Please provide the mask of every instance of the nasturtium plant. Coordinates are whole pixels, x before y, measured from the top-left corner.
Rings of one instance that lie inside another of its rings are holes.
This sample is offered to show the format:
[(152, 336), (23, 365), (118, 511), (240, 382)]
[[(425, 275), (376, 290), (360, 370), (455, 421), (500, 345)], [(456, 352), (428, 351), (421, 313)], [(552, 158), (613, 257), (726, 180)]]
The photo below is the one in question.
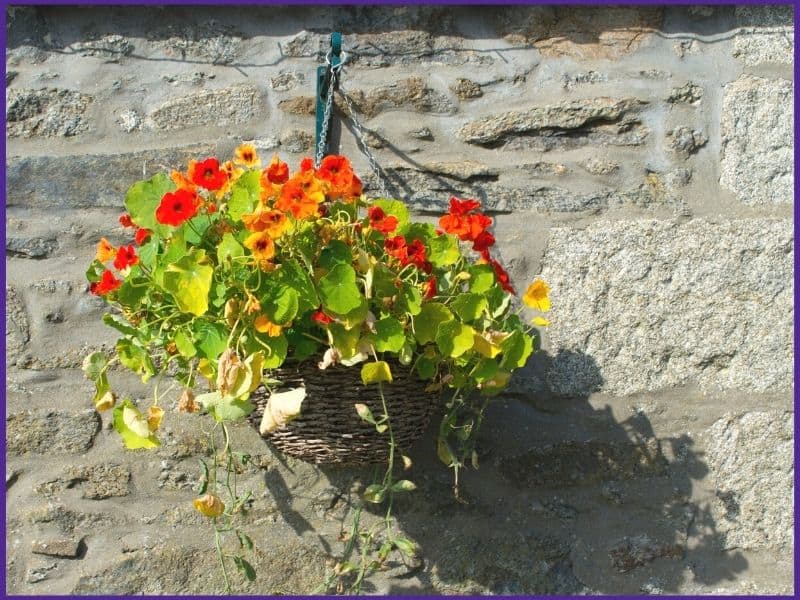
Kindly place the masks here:
[[(146, 381), (168, 377), (182, 389), (172, 394), (179, 411), (208, 414), (224, 434), (227, 473), (244, 459), (230, 449), (227, 425), (245, 418), (255, 409), (250, 397), (259, 385), (276, 383), (274, 369), (293, 362), (312, 360), (323, 368), (336, 363), (359, 370), (362, 382), (382, 397), (382, 386), (393, 384), (393, 364), (405, 365), (434, 392), (446, 392), (436, 454), (455, 471), (477, 461), (473, 445), (488, 399), (505, 389), (513, 371), (525, 365), (534, 348), (533, 326), (549, 323), (540, 313), (528, 324), (521, 317), (509, 276), (494, 254), (495, 239), (490, 230), (493, 221), (476, 200), (451, 198), (448, 212), (435, 224), (413, 222), (406, 204), (400, 199), (368, 199), (347, 158), (327, 155), (318, 165), (305, 158), (295, 173), (275, 155), (264, 168), (252, 143), (237, 147), (234, 159), (220, 164), (216, 157), (190, 161), (185, 171), (173, 170), (133, 184), (125, 197), (125, 213), (118, 219), (134, 240), (116, 247), (102, 237), (86, 274), (91, 293), (104, 299), (111, 309), (102, 320), (120, 335), (111, 355), (95, 352), (84, 360), (85, 376), (95, 383), (94, 405), (98, 411), (113, 410), (112, 424), (127, 449), (157, 448), (167, 392), (156, 391), (153, 404), (145, 410), (127, 398), (119, 403), (108, 376), (117, 362)], [(218, 495), (224, 486), (215, 463), (205, 470), (194, 508), (215, 521), (215, 535), (232, 529), (230, 523), (245, 501), (234, 493), (224, 503)], [(303, 410), (304, 393), (272, 394), (261, 428), (266, 433), (285, 426)], [(409, 480), (393, 481), (391, 463), (383, 482), (368, 487), (364, 499), (377, 504), (415, 487)], [(523, 294), (523, 303), (541, 313), (550, 310), (549, 287), (537, 278)], [(361, 403), (352, 411), (392, 442), (389, 410), (376, 415)], [(398, 537), (380, 545), (381, 561), (393, 550), (413, 554), (414, 543)], [(255, 575), (249, 563), (239, 554), (229, 557), (247, 579)], [(352, 563), (339, 563), (337, 577), (352, 570)], [(235, 530), (243, 550), (247, 550), (244, 531)]]

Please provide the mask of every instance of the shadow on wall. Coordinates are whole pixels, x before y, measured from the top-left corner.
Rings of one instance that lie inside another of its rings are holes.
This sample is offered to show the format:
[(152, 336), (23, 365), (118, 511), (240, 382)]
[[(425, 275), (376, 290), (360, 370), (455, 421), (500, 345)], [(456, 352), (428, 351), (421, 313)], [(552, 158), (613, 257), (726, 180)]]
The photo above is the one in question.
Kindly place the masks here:
[[(576, 54), (587, 58), (600, 57), (617, 45), (628, 51), (637, 48), (644, 32), (675, 39), (725, 35), (738, 27), (765, 24), (757, 11), (735, 16), (735, 6), (703, 7), (706, 12), (677, 7), (623, 7), (609, 8), (542, 6), (492, 7), (490, 15), (484, 7), (403, 7), (328, 6), (306, 7), (190, 7), (96, 7), (80, 9), (53, 6), (32, 8), (11, 8), (7, 22), (7, 47), (11, 49), (26, 45), (57, 53), (87, 53), (109, 59), (170, 60), (190, 63), (227, 65), (235, 68), (269, 66), (291, 58), (324, 58), (328, 40), (303, 38), (280, 44), (278, 60), (259, 63), (240, 61), (236, 47), (238, 42), (258, 36), (291, 36), (305, 33), (326, 35), (335, 29), (350, 37), (345, 44), (353, 62), (372, 66), (387, 66), (380, 61), (403, 62), (403, 56), (415, 61), (420, 57), (465, 52), (502, 59), (502, 52), (534, 47), (544, 55)], [(137, 54), (134, 48), (108, 36), (137, 38), (164, 44), (168, 59)], [(503, 47), (464, 50), (457, 38), (476, 40), (506, 38)], [(266, 48), (267, 54), (274, 54), (274, 48)]]
[[(538, 374), (573, 372), (594, 390), (604, 382), (593, 358), (584, 354), (563, 351), (555, 356), (541, 355), (521, 373), (522, 386), (490, 406), (478, 446), (480, 469), (462, 471), (461, 493), (467, 503), (456, 501), (452, 491), (452, 473), (434, 457), (436, 420), (410, 453), (415, 466), (405, 476), (417, 483), (418, 491), (396, 497), (394, 513), (403, 532), (420, 545), (422, 564), (394, 565), (389, 573), (390, 589), (376, 589), (368, 582), (363, 591), (396, 594), (571, 594), (588, 593), (611, 594), (675, 593), (733, 581), (749, 564), (739, 552), (723, 552), (724, 542), (708, 509), (692, 500), (693, 481), (702, 480), (709, 471), (689, 436), (658, 438), (648, 418), (642, 412), (618, 421), (610, 407), (594, 408), (585, 396), (564, 397), (542, 390), (525, 392), (524, 383), (538, 380)], [(374, 469), (319, 467), (334, 489), (327, 508), (341, 519), (342, 531), (347, 530), (358, 498), (350, 490), (373, 482)], [(278, 505), (286, 521), (300, 534), (310, 530), (308, 522), (285, 502)], [(267, 475), (267, 486), (277, 499), (287, 484), (275, 469)], [(327, 552), (341, 553), (342, 544), (317, 534)], [(365, 509), (377, 517), (383, 513), (371, 505)]]

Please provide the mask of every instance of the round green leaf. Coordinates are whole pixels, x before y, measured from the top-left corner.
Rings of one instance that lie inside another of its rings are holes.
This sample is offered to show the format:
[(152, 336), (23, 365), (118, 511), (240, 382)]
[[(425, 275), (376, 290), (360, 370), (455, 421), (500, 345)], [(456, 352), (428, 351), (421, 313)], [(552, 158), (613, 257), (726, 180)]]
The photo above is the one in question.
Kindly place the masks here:
[(436, 338), (436, 342), (443, 354), (454, 358), (462, 355), (473, 347), (474, 341), (475, 330), (471, 327), (455, 320), (442, 323), (439, 327)]
[(332, 312), (339, 314), (346, 314), (360, 305), (360, 293), (356, 283), (356, 272), (350, 264), (337, 264), (333, 269), (319, 281), (319, 290), (323, 305)]
[(442, 323), (455, 319), (452, 313), (447, 307), (440, 303), (432, 302), (423, 305), (419, 314), (414, 317), (414, 333), (417, 340), (420, 344), (425, 344), (435, 340), (439, 327)]

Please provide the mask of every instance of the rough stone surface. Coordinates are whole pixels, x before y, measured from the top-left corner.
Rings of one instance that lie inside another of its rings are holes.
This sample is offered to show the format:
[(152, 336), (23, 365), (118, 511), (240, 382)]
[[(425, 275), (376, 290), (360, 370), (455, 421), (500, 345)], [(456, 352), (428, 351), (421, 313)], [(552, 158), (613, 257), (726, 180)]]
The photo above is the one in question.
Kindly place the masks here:
[(791, 550), (794, 545), (792, 508), (794, 465), (794, 420), (792, 412), (758, 412), (728, 414), (713, 424), (706, 433), (708, 440), (708, 464), (717, 487), (715, 509), (719, 530), (724, 533), (724, 547), (752, 549), (769, 548)]
[(73, 44), (70, 49), (78, 53), (82, 56), (88, 56), (101, 58), (111, 61), (117, 61), (121, 58), (130, 55), (134, 49), (134, 44), (122, 35), (107, 35), (95, 40), (86, 41)]
[(626, 572), (645, 565), (659, 558), (683, 558), (683, 549), (677, 545), (653, 540), (646, 535), (630, 538), (626, 537), (615, 543), (609, 551), (613, 566), (621, 572)]
[(16, 289), (12, 287), (6, 287), (6, 361), (13, 360), (24, 349), (25, 345), (30, 339), (30, 331), (29, 320), (22, 300)]
[(571, 569), (568, 546), (556, 538), (531, 532), (519, 532), (508, 537), (470, 535), (459, 539), (445, 532), (442, 542), (452, 549), (433, 568), (431, 574), (432, 583), (442, 594), (475, 595), (578, 594), (587, 592), (585, 586), (576, 578)]
[(87, 410), (79, 413), (69, 413), (64, 411), (38, 412), (27, 411), (10, 414), (6, 419), (7, 452), (11, 455), (21, 455), (30, 453), (56, 455), (63, 454), (78, 454), (88, 449), (92, 444), (101, 424), (99, 415), (93, 410)]
[(591, 442), (581, 443), (564, 443), (538, 448), (522, 455), (500, 459), (499, 471), (509, 480), (542, 487), (557, 486), (561, 483), (568, 481), (572, 484), (582, 484), (613, 479), (617, 480), (649, 477), (664, 474), (668, 463), (655, 439), (644, 444)]
[[(144, 176), (149, 177), (161, 170), (160, 165), (167, 165), (173, 168), (184, 168), (189, 159), (210, 155), (214, 148), (207, 146), (194, 145), (186, 148), (171, 148), (122, 154), (29, 157), (10, 159), (7, 165), (6, 178), (8, 189), (6, 204), (9, 208), (17, 206), (33, 209), (59, 208), (122, 207), (125, 195), (131, 184)], [(114, 177), (97, 177), (97, 173), (115, 173)]]
[(305, 82), (305, 75), (300, 71), (282, 71), (276, 76), (270, 79), (271, 87), (276, 91), (288, 91)]
[(662, 22), (662, 10), (658, 8), (621, 7), (585, 9), (581, 11), (574, 11), (567, 7), (538, 7), (534, 10), (515, 7), (497, 11), (496, 18), (498, 32), (509, 42), (531, 44), (544, 55), (550, 57), (566, 56), (578, 59), (614, 59), (635, 51), (642, 45), (647, 43)]
[(238, 58), (243, 40), (241, 33), (235, 28), (214, 18), (209, 18), (198, 21), (182, 19), (177, 22), (158, 23), (147, 35), (152, 45), (166, 56), (183, 60), (194, 60), (219, 65), (231, 64)]
[(679, 127), (667, 132), (667, 144), (669, 149), (685, 159), (696, 152), (707, 143), (708, 139), (702, 132), (685, 127)]
[(130, 493), (129, 484), (131, 474), (129, 468), (115, 464), (99, 464), (94, 466), (71, 467), (67, 471), (66, 475), (55, 480), (43, 482), (37, 486), (36, 491), (46, 497), (54, 496), (66, 489), (81, 487), (83, 498), (98, 500), (114, 497), (126, 496)]
[(523, 164), (518, 165), (518, 168), (524, 172), (533, 176), (541, 177), (546, 176), (562, 176), (567, 174), (571, 171), (565, 164), (559, 163), (554, 163), (539, 161), (539, 162)]
[(667, 101), (671, 103), (682, 103), (697, 104), (702, 100), (703, 94), (703, 88), (692, 82), (688, 82), (680, 87), (673, 88), (670, 94), (667, 98)]
[(542, 276), (552, 286), (553, 309), (549, 331), (554, 352), (548, 380), (555, 391), (565, 394), (584, 394), (596, 390), (625, 394), (683, 384), (694, 380), (707, 387), (734, 388), (759, 391), (792, 389), (792, 291), (793, 238), (790, 221), (750, 218), (714, 224), (700, 219), (685, 224), (651, 220), (599, 222), (585, 229), (553, 228), (548, 243)]
[(616, 172), (619, 168), (619, 164), (614, 161), (601, 159), (592, 157), (580, 163), (580, 166), (593, 175), (607, 175)]
[(590, 142), (597, 138), (602, 142), (625, 145), (637, 145), (642, 143), (647, 133), (634, 116), (646, 102), (635, 99), (596, 98), (587, 100), (575, 100), (552, 105), (537, 107), (525, 112), (508, 112), (486, 117), (469, 123), (457, 131), (458, 138), (467, 143), (493, 147), (501, 144), (516, 136), (534, 137), (546, 150), (558, 146), (563, 138), (554, 136), (553, 132), (571, 133), (568, 139), (573, 145)]
[(13, 88), (8, 91), (6, 105), (7, 135), (11, 137), (67, 137), (89, 132), (90, 122), (86, 113), (93, 99), (88, 95), (65, 89), (17, 89)]
[[(128, 595), (145, 593), (149, 595), (171, 593), (198, 595), (221, 589), (222, 582), (215, 554), (196, 548), (163, 544), (151, 549), (135, 551), (118, 557), (114, 563), (103, 571), (82, 576), (72, 590), (71, 594), (109, 594)], [(281, 544), (280, 553), (257, 549), (255, 558), (247, 557), (256, 569), (258, 579), (253, 583), (241, 582), (239, 578), (233, 579), (236, 592), (274, 595), (311, 593), (323, 576), (324, 558), (315, 549), (298, 541)]]
[(776, 5), (774, 6), (739, 6), (735, 8), (736, 21), (740, 28), (734, 40), (733, 55), (749, 66), (759, 65), (763, 63), (793, 64), (794, 56), (794, 32), (792, 7), (787, 5)]
[(37, 541), (32, 544), (32, 553), (62, 558), (78, 558), (82, 544), (81, 539), (54, 539), (45, 541)]
[(55, 238), (33, 237), (7, 237), (6, 242), (6, 250), (9, 255), (27, 258), (41, 259), (50, 256), (58, 247), (58, 242)]
[(780, 79), (772, 80), (743, 74), (739, 79), (725, 87), (721, 119), (722, 150), (720, 184), (734, 192), (742, 203), (751, 205), (791, 203), (793, 198), (793, 94), (791, 81)]
[(313, 148), (314, 142), (314, 137), (306, 131), (296, 129), (287, 131), (281, 134), (280, 139), (280, 145), (285, 151), (293, 153), (301, 153), (306, 152)]
[[(356, 89), (348, 92), (357, 113), (367, 118), (372, 118), (383, 112), (398, 110), (410, 110), (424, 113), (445, 114), (455, 112), (457, 109), (448, 96), (427, 86), (422, 78), (415, 76), (386, 85), (373, 88), (367, 91)], [(281, 101), (278, 106), (282, 110), (288, 113), (298, 115), (315, 115), (315, 101), (313, 97), (302, 96)], [(350, 115), (347, 107), (337, 94), (335, 104), (344, 115)]]
[(223, 89), (207, 90), (168, 101), (149, 113), (146, 123), (149, 127), (164, 131), (196, 126), (223, 125), (242, 124), (264, 112), (262, 94), (256, 86), (249, 84), (240, 84)]
[(459, 78), (450, 86), (450, 90), (461, 100), (465, 100), (480, 97), (484, 94), (479, 83), (466, 78)]

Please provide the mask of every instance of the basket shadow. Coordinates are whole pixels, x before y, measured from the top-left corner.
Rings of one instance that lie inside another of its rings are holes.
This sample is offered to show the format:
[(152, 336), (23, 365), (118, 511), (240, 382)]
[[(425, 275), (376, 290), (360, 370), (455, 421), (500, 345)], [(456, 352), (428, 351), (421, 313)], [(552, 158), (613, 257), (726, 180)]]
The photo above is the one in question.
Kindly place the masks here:
[[(639, 594), (646, 590), (679, 593), (688, 585), (709, 585), (732, 580), (749, 565), (742, 553), (725, 551), (725, 541), (708, 506), (692, 490), (709, 472), (690, 435), (658, 436), (648, 415), (638, 411), (624, 419), (617, 418), (612, 405), (594, 406), (589, 393), (564, 397), (547, 390), (547, 377), (567, 369), (593, 390), (602, 385), (602, 377), (592, 357), (580, 353), (562, 352), (555, 356), (541, 355), (521, 372), (517, 386), (490, 405), (478, 442), (479, 470), (463, 469), (460, 475), (461, 502), (453, 495), (452, 474), (436, 457), (437, 414), (422, 438), (408, 452), (414, 464), (409, 471), (395, 474), (414, 481), (417, 491), (395, 495), (393, 512), (400, 530), (419, 545), (421, 562), (404, 564), (395, 560), (366, 593), (413, 594)], [(313, 469), (331, 488), (323, 502), (343, 532), (347, 530), (355, 508), (362, 505), (364, 514), (379, 520), (384, 506), (362, 503), (358, 494), (384, 472), (382, 466), (346, 467), (319, 465)], [(284, 503), (284, 517), (298, 533), (311, 531), (311, 524)], [(330, 556), (339, 557), (343, 545), (315, 532)], [(278, 474), (268, 478), (268, 487), (285, 486)]]

